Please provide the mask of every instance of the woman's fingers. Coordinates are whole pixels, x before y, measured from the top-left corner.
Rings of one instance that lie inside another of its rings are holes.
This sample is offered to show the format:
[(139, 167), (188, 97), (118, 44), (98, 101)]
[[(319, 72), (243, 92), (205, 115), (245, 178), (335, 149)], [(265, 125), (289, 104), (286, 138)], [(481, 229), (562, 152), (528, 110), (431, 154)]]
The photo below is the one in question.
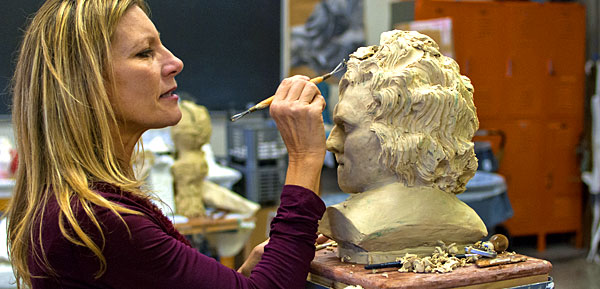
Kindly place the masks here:
[(320, 151), (322, 144), (321, 136), (324, 132), (321, 114), (325, 104), (324, 100), (315, 84), (309, 82), (307, 77), (298, 76), (294, 76), (283, 81), (271, 106), (270, 110), (285, 143), (288, 148), (288, 153), (312, 151)]
[(295, 79), (293, 82), (291, 87), (286, 97), (285, 98), (286, 101), (297, 101), (300, 97), (301, 93), (303, 92), (305, 87), (309, 82), (305, 80)]
[(268, 245), (268, 243), (270, 239), (268, 239), (262, 243), (258, 245), (253, 249), (248, 257), (241, 267), (238, 270), (238, 272), (248, 277), (250, 276), (251, 272), (257, 264), (262, 258), (262, 256), (264, 252), (264, 248), (267, 243)]
[[(290, 93), (290, 91), (294, 85), (298, 86), (298, 80), (302, 80), (307, 81), (310, 79), (307, 76), (297, 75), (290, 77), (283, 80), (279, 86), (274, 96), (275, 96), (274, 99), (280, 100), (287, 99), (289, 95), (294, 93)], [(294, 91), (295, 92), (296, 92), (301, 88), (296, 87)]]
[(326, 103), (324, 97), (320, 94), (319, 94), (314, 97), (312, 102), (311, 105), (316, 105), (314, 106), (320, 107), (320, 111), (322, 112), (325, 108), (326, 107)]
[(322, 244), (327, 242), (331, 240), (330, 239), (322, 234), (319, 234), (316, 240), (317, 245), (318, 244)]
[(300, 96), (299, 100), (306, 103), (312, 103), (314, 99), (315, 96), (320, 94), (320, 92), (316, 84), (312, 83), (313, 82), (309, 82), (307, 83), (306, 83)]

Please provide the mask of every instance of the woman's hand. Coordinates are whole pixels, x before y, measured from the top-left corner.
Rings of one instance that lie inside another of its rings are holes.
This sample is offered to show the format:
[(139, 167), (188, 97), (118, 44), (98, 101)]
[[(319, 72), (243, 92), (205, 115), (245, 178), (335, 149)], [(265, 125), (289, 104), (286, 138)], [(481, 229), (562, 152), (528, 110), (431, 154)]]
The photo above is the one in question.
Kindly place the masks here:
[(323, 244), (330, 241), (330, 239), (322, 234), (318, 234), (318, 236), (316, 240), (316, 244)]
[(264, 252), (264, 248), (267, 243), (268, 245), (269, 239), (268, 239), (254, 248), (253, 249), (246, 260), (242, 265), (237, 271), (247, 277), (249, 277), (251, 273), (251, 272), (256, 265), (261, 259)]
[(314, 192), (318, 192), (320, 174), (325, 154), (325, 134), (322, 113), (325, 107), (325, 101), (315, 84), (311, 83), (307, 76), (296, 76), (283, 80), (276, 92), (270, 110), (271, 115), (275, 121), (287, 148), (289, 159), (289, 164), (286, 179), (286, 184), (302, 186)]

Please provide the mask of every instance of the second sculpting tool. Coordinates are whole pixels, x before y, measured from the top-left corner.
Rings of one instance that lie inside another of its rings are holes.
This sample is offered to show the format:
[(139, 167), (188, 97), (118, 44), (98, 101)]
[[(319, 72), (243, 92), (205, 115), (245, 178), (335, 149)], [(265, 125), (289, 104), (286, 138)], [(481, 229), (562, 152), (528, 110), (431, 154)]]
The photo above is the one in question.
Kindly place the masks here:
[(379, 269), (395, 267), (402, 267), (403, 263), (404, 262), (398, 261), (394, 261), (396, 262), (391, 262), (375, 264), (369, 264), (364, 266), (364, 269), (370, 270), (373, 269)]
[[(231, 121), (233, 122), (254, 111), (263, 109), (269, 106), (273, 100), (274, 96), (268, 98), (255, 105), (249, 109), (243, 112), (237, 114), (231, 117)], [(310, 82), (317, 84), (325, 80), (333, 75), (338, 72), (341, 71), (344, 65), (345, 61), (343, 60), (330, 72), (321, 76), (311, 79)]]

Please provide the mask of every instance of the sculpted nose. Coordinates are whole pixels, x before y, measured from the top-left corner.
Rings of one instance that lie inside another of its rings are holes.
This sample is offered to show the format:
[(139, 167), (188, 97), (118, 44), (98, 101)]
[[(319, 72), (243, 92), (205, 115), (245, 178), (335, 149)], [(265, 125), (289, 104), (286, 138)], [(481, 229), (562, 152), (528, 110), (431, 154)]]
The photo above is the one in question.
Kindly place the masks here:
[(342, 130), (339, 126), (335, 125), (334, 126), (326, 142), (326, 146), (327, 150), (328, 150), (335, 154), (343, 153), (343, 141), (344, 135)]

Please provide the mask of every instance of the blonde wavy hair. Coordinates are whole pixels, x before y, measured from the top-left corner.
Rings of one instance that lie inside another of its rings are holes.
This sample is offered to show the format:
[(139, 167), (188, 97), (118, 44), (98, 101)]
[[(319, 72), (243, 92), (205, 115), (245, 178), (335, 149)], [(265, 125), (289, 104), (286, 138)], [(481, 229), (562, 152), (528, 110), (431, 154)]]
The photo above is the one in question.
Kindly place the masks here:
[[(147, 4), (142, 0), (47, 0), (30, 22), (23, 38), (13, 80), (13, 103), (12, 114), (19, 159), (15, 188), (8, 210), (8, 241), (10, 256), (18, 287), (30, 287), (32, 276), (28, 268), (28, 258), (31, 253), (35, 261), (45, 265), (51, 274), (55, 274), (48, 261), (41, 237), (46, 206), (51, 198), (55, 198), (60, 208), (59, 224), (62, 235), (74, 244), (89, 248), (98, 259), (100, 266), (96, 279), (106, 271), (106, 260), (103, 255), (104, 237), (100, 224), (94, 214), (93, 205), (107, 208), (120, 217), (120, 213), (141, 214), (112, 203), (90, 189), (93, 181), (103, 181), (139, 195), (145, 194), (140, 190), (140, 182), (135, 179), (131, 167), (131, 160), (120, 161), (115, 157), (120, 145), (111, 132), (117, 130), (117, 120), (109, 99), (114, 84), (111, 63), (111, 38), (119, 21), (127, 9), (136, 5), (148, 13)], [(80, 226), (72, 209), (75, 199), (101, 234), (102, 242), (96, 243)]]
[(360, 83), (368, 83), (371, 94), (367, 109), (373, 120), (370, 129), (377, 135), (382, 148), (379, 159), (382, 163), (396, 173), (397, 179), (409, 186), (432, 186), (449, 193), (458, 194), (463, 192), (467, 183), (475, 173), (477, 165), (472, 138), (479, 125), (473, 100), (473, 86), (468, 78), (460, 74), (458, 64), (452, 59), (441, 54), (437, 45), (431, 38), (418, 32), (394, 30), (382, 33), (380, 45), (360, 48), (349, 57), (347, 72), (340, 82), (340, 93), (341, 97), (348, 86)]

